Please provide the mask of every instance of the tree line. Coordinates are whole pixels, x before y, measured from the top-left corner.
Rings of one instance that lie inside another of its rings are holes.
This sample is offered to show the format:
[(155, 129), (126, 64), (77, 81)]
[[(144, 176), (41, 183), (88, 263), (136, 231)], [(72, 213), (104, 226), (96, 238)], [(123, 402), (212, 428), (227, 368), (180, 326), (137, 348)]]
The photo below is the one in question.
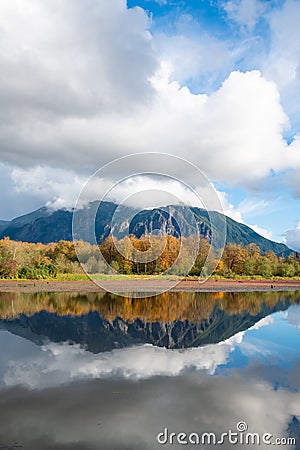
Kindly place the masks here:
[(206, 262), (214, 267), (214, 274), (228, 278), (238, 276), (260, 276), (265, 278), (278, 277), (300, 277), (300, 260), (295, 253), (288, 257), (277, 256), (271, 250), (263, 254), (258, 246), (253, 243), (246, 246), (230, 243), (225, 246), (222, 257), (219, 261), (214, 253), (210, 251), (210, 245), (208, 240), (202, 237), (199, 242), (194, 236), (179, 239), (172, 236), (161, 237), (155, 236), (138, 238), (131, 236), (118, 240), (110, 236), (98, 246), (83, 242), (74, 243), (69, 241), (60, 241), (56, 243), (45, 244), (14, 241), (7, 238), (0, 240), (0, 278), (32, 279), (47, 278), (54, 278), (61, 274), (81, 274), (85, 271), (92, 274), (102, 273), (110, 274), (116, 272), (123, 274), (141, 274), (154, 275), (164, 273), (179, 275), (187, 274), (196, 276), (200, 275)]

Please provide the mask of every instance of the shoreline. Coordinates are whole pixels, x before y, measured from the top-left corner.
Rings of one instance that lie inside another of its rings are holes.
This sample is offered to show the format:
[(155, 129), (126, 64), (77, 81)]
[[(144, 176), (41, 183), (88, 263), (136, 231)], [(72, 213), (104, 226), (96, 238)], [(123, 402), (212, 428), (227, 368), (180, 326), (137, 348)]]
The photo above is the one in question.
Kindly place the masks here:
[(238, 279), (234, 280), (228, 279), (219, 279), (211, 278), (203, 283), (199, 283), (199, 281), (194, 279), (190, 280), (186, 279), (181, 281), (174, 286), (174, 280), (144, 279), (101, 280), (101, 287), (89, 280), (0, 280), (0, 292), (80, 292), (84, 293), (89, 292), (93, 293), (111, 291), (117, 293), (148, 293), (153, 293), (162, 291), (185, 292), (239, 292), (262, 291), (277, 291), (300, 290), (300, 280), (260, 280)]

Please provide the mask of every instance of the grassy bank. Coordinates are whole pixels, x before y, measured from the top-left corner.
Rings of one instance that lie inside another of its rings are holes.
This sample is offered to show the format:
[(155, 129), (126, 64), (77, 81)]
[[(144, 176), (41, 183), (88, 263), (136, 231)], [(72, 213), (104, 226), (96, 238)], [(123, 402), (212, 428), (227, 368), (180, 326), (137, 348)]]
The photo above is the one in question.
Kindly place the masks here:
[[(174, 281), (178, 280), (193, 281), (197, 281), (200, 276), (187, 276), (183, 278), (181, 276), (171, 275), (159, 275), (131, 274), (129, 275), (125, 274), (111, 275), (100, 273), (92, 275), (94, 279), (111, 281), (120, 280), (128, 281), (129, 280), (141, 281), (146, 280), (167, 280)], [(237, 281), (241, 280), (248, 281), (293, 281), (300, 281), (300, 277), (282, 277), (278, 276), (268, 277), (263, 277), (259, 275), (254, 276), (240, 275), (229, 276), (231, 277), (216, 275), (215, 274), (208, 279), (212, 280)], [(82, 273), (78, 274), (72, 273), (64, 273), (60, 274), (57, 274), (55, 278), (51, 277), (42, 278), (43, 280), (52, 282), (75, 281), (89, 281), (90, 277), (86, 274)], [(9, 279), (11, 280), (18, 281), (27, 280), (27, 278), (22, 278), (14, 277)]]

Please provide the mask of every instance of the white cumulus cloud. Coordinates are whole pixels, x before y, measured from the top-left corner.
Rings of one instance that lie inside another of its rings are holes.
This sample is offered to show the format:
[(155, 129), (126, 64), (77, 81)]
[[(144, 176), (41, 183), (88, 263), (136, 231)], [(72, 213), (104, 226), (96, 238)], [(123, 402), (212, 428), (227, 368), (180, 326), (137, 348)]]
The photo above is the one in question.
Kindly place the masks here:
[(300, 220), (293, 229), (286, 231), (286, 244), (292, 249), (298, 251), (300, 251)]
[(196, 163), (210, 178), (250, 186), (273, 171), (277, 172), (300, 160), (298, 148), (291, 157), (282, 135), (288, 121), (280, 102), (280, 96), (275, 84), (264, 79), (259, 71), (233, 72), (224, 81), (221, 87), (210, 95), (203, 94), (193, 95), (188, 88), (171, 80), (172, 70), (167, 71), (162, 64), (161, 56), (153, 47), (153, 38), (149, 31), (149, 19), (141, 8), (127, 9), (125, 1), (107, 2), (103, 0), (85, 2), (81, 0), (60, 2), (29, 0), (26, 6), (18, 0), (5, 0), (0, 4), (1, 49), (0, 53), (1, 73), (1, 101), (0, 114), (3, 119), (0, 128), (1, 160), (6, 163), (33, 166), (37, 163), (57, 167), (66, 167), (75, 171), (92, 170), (111, 159), (128, 153), (149, 151), (166, 152), (186, 157)]

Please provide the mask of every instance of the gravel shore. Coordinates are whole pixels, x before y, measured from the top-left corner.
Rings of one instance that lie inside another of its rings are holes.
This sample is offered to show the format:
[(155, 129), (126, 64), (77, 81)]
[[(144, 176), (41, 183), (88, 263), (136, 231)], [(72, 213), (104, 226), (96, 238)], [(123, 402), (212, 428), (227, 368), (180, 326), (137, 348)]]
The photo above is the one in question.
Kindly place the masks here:
[(132, 279), (110, 280), (101, 280), (101, 287), (89, 280), (83, 281), (63, 281), (53, 280), (49, 281), (41, 280), (0, 280), (0, 292), (103, 292), (107, 291), (120, 292), (152, 292), (170, 290), (180, 292), (216, 292), (220, 291), (224, 292), (239, 291), (265, 291), (272, 290), (276, 291), (291, 290), (300, 290), (300, 280), (255, 280), (241, 279), (237, 280), (217, 279), (212, 278), (200, 284), (198, 280), (183, 280), (174, 286), (174, 281), (157, 279)]

